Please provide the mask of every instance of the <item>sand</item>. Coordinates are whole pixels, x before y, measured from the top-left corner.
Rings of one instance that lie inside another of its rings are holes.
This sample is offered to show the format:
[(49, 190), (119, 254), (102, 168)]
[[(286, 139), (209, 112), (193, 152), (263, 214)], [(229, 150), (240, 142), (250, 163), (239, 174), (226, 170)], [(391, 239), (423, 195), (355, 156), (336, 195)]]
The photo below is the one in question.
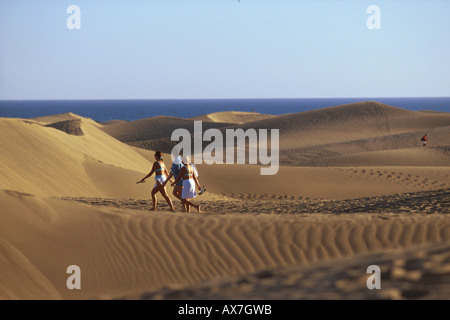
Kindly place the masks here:
[[(201, 117), (205, 128), (279, 128), (281, 168), (275, 176), (260, 176), (260, 165), (198, 165), (200, 182), (208, 191), (194, 200), (201, 205), (202, 213), (182, 213), (180, 202), (174, 199), (176, 212), (171, 212), (160, 196), (156, 213), (148, 211), (152, 205), (149, 193), (154, 183), (152, 177), (146, 184), (135, 184), (151, 170), (154, 149), (171, 149), (170, 136), (175, 128), (193, 129), (193, 119), (158, 117), (129, 122), (119, 120), (101, 123), (71, 113), (32, 119), (0, 119), (0, 270), (3, 276), (0, 285), (0, 299), (383, 299), (449, 299), (450, 293), (448, 248), (450, 241), (450, 139), (450, 114), (408, 111), (372, 102), (366, 102), (288, 115), (267, 116), (250, 113), (222, 112)], [(372, 264), (380, 265), (382, 272), (382, 290), (369, 290), (366, 286), (366, 267)], [(66, 287), (67, 269), (71, 264), (81, 267), (82, 290), (70, 290)], [(419, 138), (425, 131), (430, 137), (429, 147), (421, 148)], [(170, 166), (170, 157), (165, 156), (165, 163)]]
[(274, 115), (269, 115), (251, 112), (226, 111), (228, 112), (218, 112), (205, 115), (197, 116), (190, 119), (197, 121), (213, 122), (220, 123), (237, 124), (241, 124), (265, 119), (269, 119), (275, 117)]

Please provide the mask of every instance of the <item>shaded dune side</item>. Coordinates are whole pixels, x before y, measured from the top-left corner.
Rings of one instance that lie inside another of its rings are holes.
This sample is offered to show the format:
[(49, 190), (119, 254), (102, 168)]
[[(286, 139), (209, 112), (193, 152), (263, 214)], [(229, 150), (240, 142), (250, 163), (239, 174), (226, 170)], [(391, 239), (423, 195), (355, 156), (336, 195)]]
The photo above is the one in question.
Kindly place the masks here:
[[(254, 215), (189, 215), (178, 213), (158, 213), (146, 214), (131, 210), (100, 209), (68, 202), (23, 195), (12, 192), (0, 192), (0, 231), (3, 238), (31, 263), (29, 267), (41, 272), (43, 280), (38, 283), (46, 293), (56, 292), (64, 298), (86, 298), (105, 295), (114, 296), (153, 290), (167, 286), (189, 285), (200, 281), (250, 273), (264, 269), (290, 265), (300, 265), (384, 249), (405, 247), (425, 243), (435, 243), (450, 239), (450, 221), (444, 215), (365, 215), (357, 214), (349, 216), (313, 215), (290, 216)], [(70, 291), (65, 287), (66, 267), (73, 264), (79, 265), (83, 273), (83, 290)], [(26, 283), (21, 286), (10, 286), (0, 293), (0, 297), (19, 297), (29, 294)], [(11, 281), (20, 281), (20, 274), (11, 272)], [(2, 264), (1, 269), (7, 271), (14, 266)], [(24, 267), (25, 263), (17, 262), (13, 268)], [(11, 252), (3, 249), (3, 255), (11, 256)], [(42, 297), (37, 292), (35, 298)]]
[(79, 119), (75, 120), (68, 120), (54, 123), (47, 125), (47, 127), (51, 127), (59, 130), (68, 134), (74, 135), (77, 136), (81, 136), (85, 135), (81, 127), (81, 121), (82, 120)]

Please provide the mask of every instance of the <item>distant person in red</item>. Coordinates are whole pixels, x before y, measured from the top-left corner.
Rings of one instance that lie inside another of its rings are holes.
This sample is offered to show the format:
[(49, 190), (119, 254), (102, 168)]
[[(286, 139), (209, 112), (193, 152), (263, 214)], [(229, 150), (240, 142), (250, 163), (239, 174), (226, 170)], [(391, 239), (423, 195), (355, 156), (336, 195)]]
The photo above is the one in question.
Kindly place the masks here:
[(425, 134), (421, 139), (422, 143), (422, 147), (426, 147), (428, 140), (427, 134)]

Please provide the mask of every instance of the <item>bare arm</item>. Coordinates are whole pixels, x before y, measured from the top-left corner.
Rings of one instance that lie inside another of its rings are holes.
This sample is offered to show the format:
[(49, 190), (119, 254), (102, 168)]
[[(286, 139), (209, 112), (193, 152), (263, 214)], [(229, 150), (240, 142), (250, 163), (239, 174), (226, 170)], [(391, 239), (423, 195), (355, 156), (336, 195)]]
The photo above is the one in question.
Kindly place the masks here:
[(199, 182), (196, 176), (194, 174), (193, 176), (194, 180), (198, 188), (198, 190), (201, 190), (201, 187)]
[(163, 186), (164, 186), (170, 181), (173, 176), (174, 176), (172, 170), (171, 172), (167, 179), (164, 181)]
[(185, 167), (183, 167), (180, 171), (178, 178), (171, 184), (172, 186), (176, 184), (183, 176), (186, 171)]
[(148, 174), (141, 180), (136, 183), (144, 183), (147, 178), (148, 178), (155, 172), (156, 168), (156, 161), (153, 165), (152, 169), (149, 174)]

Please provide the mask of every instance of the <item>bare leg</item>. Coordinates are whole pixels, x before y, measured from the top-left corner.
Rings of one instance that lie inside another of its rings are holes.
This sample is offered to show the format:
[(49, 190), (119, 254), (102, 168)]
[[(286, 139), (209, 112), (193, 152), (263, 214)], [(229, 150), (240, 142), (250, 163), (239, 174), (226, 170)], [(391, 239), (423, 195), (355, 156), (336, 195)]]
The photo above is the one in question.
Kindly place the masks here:
[(198, 205), (192, 202), (187, 199), (185, 199), (185, 202), (186, 206), (192, 206), (197, 209), (198, 212), (200, 212), (200, 205)]
[(182, 186), (175, 186), (173, 190), (173, 194), (176, 198), (180, 200), (183, 208), (183, 211), (186, 211), (186, 208), (183, 202), (183, 199), (181, 198), (182, 190)]
[(190, 212), (190, 208), (188, 204), (187, 206), (186, 199), (182, 199), (183, 208), (186, 210), (184, 211), (189, 213)]
[(153, 204), (153, 209), (152, 207), (151, 211), (155, 211), (156, 210), (157, 202), (156, 193), (158, 192), (158, 188), (157, 187), (153, 189), (151, 193)]
[(173, 204), (170, 198), (168, 197), (165, 187), (161, 186), (163, 185), (158, 185), (159, 190), (164, 198), (168, 204), (170, 208), (171, 211), (175, 211), (173, 205)]
[(181, 198), (182, 188), (181, 186), (175, 186), (173, 190), (173, 194), (177, 199), (182, 200)]

